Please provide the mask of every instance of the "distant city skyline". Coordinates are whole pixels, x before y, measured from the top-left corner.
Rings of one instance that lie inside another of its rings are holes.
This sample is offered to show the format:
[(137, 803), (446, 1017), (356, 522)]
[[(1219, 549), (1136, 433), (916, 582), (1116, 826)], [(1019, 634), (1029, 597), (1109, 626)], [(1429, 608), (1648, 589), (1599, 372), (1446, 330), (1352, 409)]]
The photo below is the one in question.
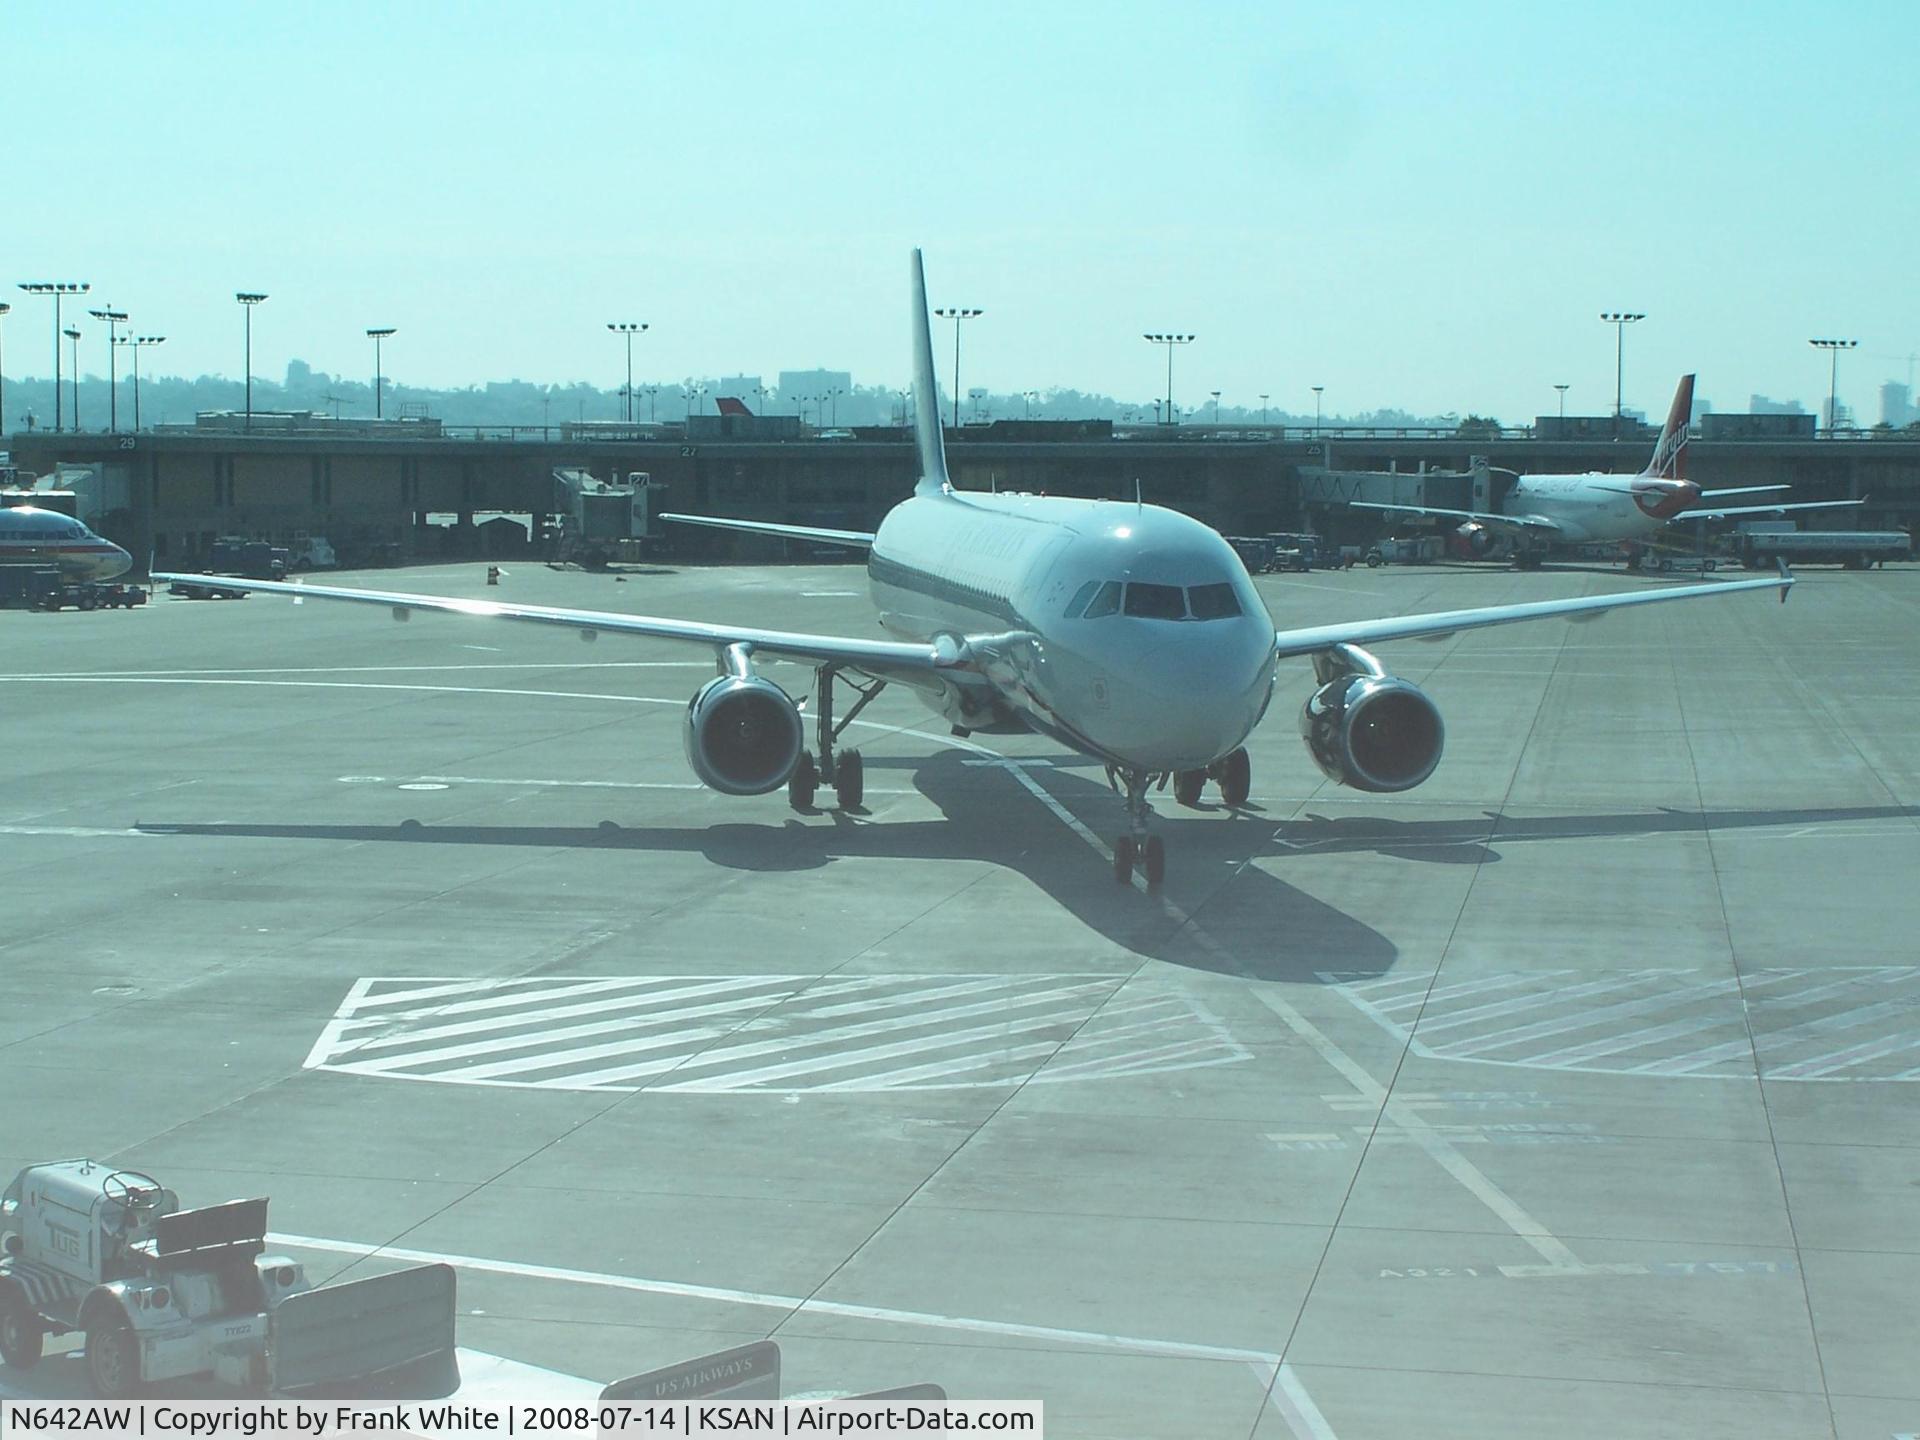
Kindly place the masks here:
[[(0, 277), (7, 377), (53, 370), (52, 302), (12, 287), (35, 279), (89, 281), (88, 304), (127, 313), (131, 333), (164, 334), (169, 371), (239, 377), (248, 291), (255, 373), (275, 375), (296, 355), (333, 374), (373, 372), (368, 328), (393, 326), (382, 367), (405, 382), (450, 389), (504, 376), (621, 386), (629, 322), (637, 375), (773, 375), (826, 358), (867, 385), (900, 388), (907, 371), (906, 250), (925, 246), (932, 304), (983, 308), (964, 336), (963, 387), (1155, 396), (1165, 356), (1141, 335), (1175, 328), (1199, 337), (1174, 359), (1177, 402), (1309, 412), (1319, 385), (1327, 414), (1491, 412), (1510, 422), (1554, 412), (1564, 383), (1569, 414), (1612, 410), (1616, 307), (1647, 315), (1624, 336), (1624, 403), (1658, 411), (1681, 372), (1699, 373), (1703, 395), (1793, 394), (1824, 410), (1828, 368), (1809, 336), (1858, 338), (1837, 371), (1841, 405), (1865, 417), (1920, 344), (1909, 244), (1920, 203), (1888, 136), (1920, 132), (1907, 48), (1845, 39), (1900, 31), (1908, 6), (1849, 6), (1834, 44), (1807, 45), (1805, 11), (1771, 0), (1671, 8), (1641, 0), (1584, 11), (1492, 3), (1433, 8), (1388, 0), (1368, 11), (1225, 3), (1180, 16), (1125, 0), (1087, 11), (997, 3), (937, 14), (849, 0), (825, 14), (744, 0), (720, 27), (680, 14), (552, 0), (533, 22), (514, 4), (391, 7), (360, 0), (269, 7), (107, 0), (83, 10), (33, 6), (8, 17), (13, 273)], [(72, 305), (82, 371), (105, 373), (105, 330)], [(125, 83), (92, 84), (104, 55)]]

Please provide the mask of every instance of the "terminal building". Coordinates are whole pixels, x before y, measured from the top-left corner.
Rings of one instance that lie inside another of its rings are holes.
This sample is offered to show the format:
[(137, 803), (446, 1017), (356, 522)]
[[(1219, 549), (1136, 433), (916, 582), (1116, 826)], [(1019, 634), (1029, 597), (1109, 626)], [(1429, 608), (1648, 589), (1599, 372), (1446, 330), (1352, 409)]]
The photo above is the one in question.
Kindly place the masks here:
[[(792, 416), (717, 415), (670, 423), (603, 423), (508, 430), (454, 426), (414, 416), (375, 422), (255, 414), (248, 429), (233, 416), (204, 416), (197, 424), (135, 434), (17, 433), (0, 443), (21, 475), (58, 476), (94, 510), (81, 518), (143, 560), (189, 568), (221, 535), (288, 543), (304, 535), (327, 536), (345, 564), (500, 553), (503, 533), (538, 536), (554, 505), (554, 472), (568, 467), (609, 481), (643, 471), (675, 510), (866, 530), (911, 489), (917, 467), (909, 433), (891, 425), (822, 433)], [(1232, 535), (1304, 530), (1340, 534), (1382, 524), (1347, 511), (1325, 482), (1328, 472), (1391, 473), (1395, 501), (1456, 506), (1481, 498), (1460, 488), (1478, 456), (1496, 477), (1488, 492), (1497, 504), (1502, 472), (1638, 471), (1651, 453), (1654, 432), (1633, 421), (1546, 417), (1529, 429), (1402, 430), (1117, 426), (1107, 421), (1001, 421), (948, 431), (950, 470), (961, 489), (1007, 489), (1170, 505)], [(1707, 488), (1786, 483), (1794, 500), (1865, 499), (1846, 520), (1847, 528), (1908, 529), (1920, 520), (1920, 433), (1815, 437), (1809, 415), (1713, 415), (1706, 416), (1689, 451), (1689, 476)], [(691, 529), (665, 538), (676, 554), (772, 558), (779, 541)], [(487, 523), (499, 516), (523, 517), (511, 528)]]

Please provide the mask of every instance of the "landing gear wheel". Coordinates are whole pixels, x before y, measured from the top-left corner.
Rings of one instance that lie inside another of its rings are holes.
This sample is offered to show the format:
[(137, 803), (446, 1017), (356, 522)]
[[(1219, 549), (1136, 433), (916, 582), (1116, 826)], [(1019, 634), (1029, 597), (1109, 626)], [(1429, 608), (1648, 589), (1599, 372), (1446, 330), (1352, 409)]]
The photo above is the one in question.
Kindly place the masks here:
[(139, 1355), (136, 1339), (124, 1316), (116, 1315), (87, 1329), (85, 1345), (87, 1373), (96, 1393), (101, 1399), (120, 1399), (136, 1392), (140, 1386)]
[(818, 775), (812, 754), (803, 750), (788, 781), (788, 796), (791, 807), (797, 810), (812, 809), (818, 784)]
[(1156, 834), (1148, 837), (1145, 843), (1143, 855), (1143, 867), (1145, 878), (1150, 889), (1158, 889), (1164, 880), (1165, 870), (1165, 847), (1161, 837)]
[(1186, 807), (1194, 807), (1199, 803), (1207, 777), (1204, 770), (1188, 770), (1175, 772), (1173, 785), (1176, 803)]
[(1123, 835), (1116, 841), (1114, 849), (1114, 867), (1116, 881), (1124, 886), (1131, 883), (1135, 854), (1135, 844), (1132, 835)]
[(1245, 804), (1250, 794), (1250, 757), (1243, 746), (1231, 752), (1222, 762), (1219, 780), (1223, 802), (1230, 808), (1239, 808)]
[(834, 785), (837, 800), (840, 810), (853, 810), (861, 807), (864, 791), (863, 768), (862, 757), (858, 751), (847, 751), (839, 755), (836, 767)]
[(23, 1370), (33, 1367), (42, 1357), (44, 1329), (37, 1314), (18, 1292), (9, 1289), (0, 1292), (0, 1358), (8, 1367)]

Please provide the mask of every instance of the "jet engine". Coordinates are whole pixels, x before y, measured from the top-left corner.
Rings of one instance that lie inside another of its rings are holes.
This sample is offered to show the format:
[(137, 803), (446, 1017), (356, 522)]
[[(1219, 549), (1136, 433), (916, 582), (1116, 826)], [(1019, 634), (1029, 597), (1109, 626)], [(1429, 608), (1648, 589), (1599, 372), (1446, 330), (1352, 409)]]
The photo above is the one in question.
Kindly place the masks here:
[(1467, 522), (1456, 528), (1451, 538), (1449, 548), (1456, 554), (1464, 558), (1484, 558), (1492, 552), (1497, 538), (1494, 531), (1488, 526), (1475, 522)]
[(1356, 647), (1343, 645), (1314, 656), (1317, 677), (1322, 683), (1302, 708), (1301, 731), (1314, 760), (1329, 778), (1352, 788), (1379, 793), (1401, 792), (1422, 784), (1436, 769), (1443, 751), (1444, 727), (1438, 708), (1416, 685), (1388, 674), (1377, 659)]
[(803, 724), (794, 701), (778, 685), (747, 671), (743, 665), (706, 683), (694, 696), (688, 707), (684, 740), (688, 759), (697, 777), (710, 788), (730, 795), (755, 795), (771, 792), (787, 782), (803, 750)]

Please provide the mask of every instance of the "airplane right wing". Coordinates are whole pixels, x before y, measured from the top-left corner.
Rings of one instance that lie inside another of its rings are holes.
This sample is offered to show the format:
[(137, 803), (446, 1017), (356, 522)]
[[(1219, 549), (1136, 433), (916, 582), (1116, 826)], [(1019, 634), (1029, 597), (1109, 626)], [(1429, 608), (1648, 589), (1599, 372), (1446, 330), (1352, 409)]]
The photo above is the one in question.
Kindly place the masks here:
[(1783, 601), (1794, 580), (1783, 563), (1778, 577), (1628, 592), (1559, 600), (1530, 602), (1318, 626), (1276, 632), (1276, 652), (1279, 659), (1312, 654), (1345, 644), (1363, 646), (1401, 639), (1437, 639), (1465, 630), (1538, 619), (1591, 617), (1612, 609), (1710, 597), (1751, 590), (1778, 589)]
[(1708, 520), (1751, 515), (1774, 515), (1807, 510), (1821, 510), (1857, 506), (1866, 503), (1863, 499), (1711, 508), (1696, 508), (1683, 511), (1674, 520)]
[(153, 574), (154, 581), (217, 585), (220, 589), (284, 595), (300, 600), (340, 601), (387, 608), (401, 621), (417, 610), (534, 623), (573, 629), (589, 640), (603, 633), (641, 636), (708, 646), (718, 653), (739, 645), (757, 655), (847, 667), (878, 678), (927, 683), (938, 671), (973, 668), (974, 661), (966, 641), (943, 637), (927, 644), (800, 633), (613, 612), (568, 609), (497, 601), (236, 578), (162, 573)]
[(801, 526), (723, 517), (701, 516), (664, 512), (656, 518), (666, 521), (796, 539), (803, 539), (869, 549), (875, 541), (874, 533)]
[(1511, 515), (1423, 506), (1356, 501), (1347, 501), (1348, 507), (1422, 516), (1451, 519), (1480, 524), (1517, 534), (1529, 535), (1540, 538), (1549, 538), (1560, 534), (1560, 527), (1554, 522), (1542, 516)]

